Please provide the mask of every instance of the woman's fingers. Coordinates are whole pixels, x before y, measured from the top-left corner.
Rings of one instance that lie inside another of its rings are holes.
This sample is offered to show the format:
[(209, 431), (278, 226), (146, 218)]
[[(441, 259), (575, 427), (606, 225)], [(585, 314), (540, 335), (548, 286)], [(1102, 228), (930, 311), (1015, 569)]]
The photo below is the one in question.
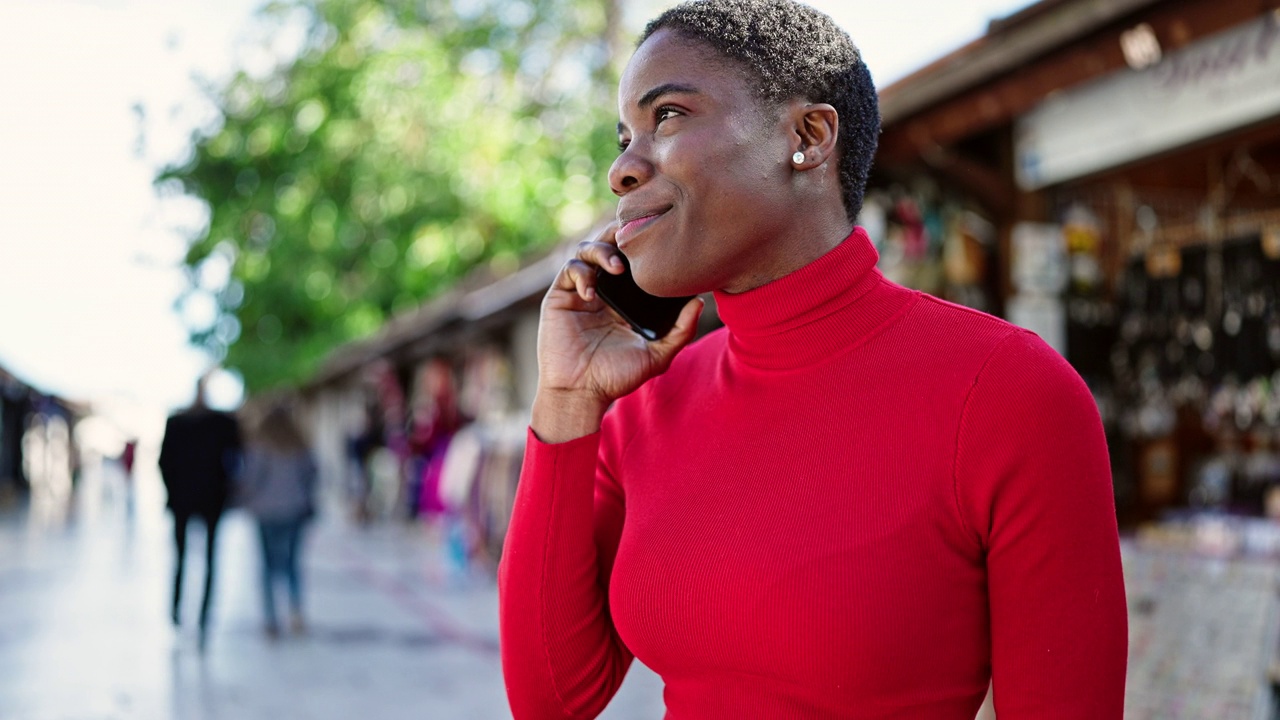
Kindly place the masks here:
[(665, 369), (678, 351), (693, 340), (697, 331), (697, 323), (706, 302), (699, 297), (695, 297), (683, 307), (674, 326), (666, 336), (650, 343), (651, 350), (660, 366)]
[(603, 268), (612, 274), (619, 274), (624, 271), (623, 258), (616, 244), (617, 225), (611, 222), (595, 241), (585, 241), (578, 244), (576, 258), (590, 264)]
[(554, 287), (561, 290), (574, 292), (585, 302), (590, 302), (596, 298), (596, 268), (603, 268), (612, 274), (621, 274), (624, 270), (623, 258), (615, 243), (616, 225), (610, 224), (596, 240), (580, 242), (577, 247), (574, 257), (567, 262), (555, 282)]
[(621, 253), (616, 246), (601, 242), (584, 242), (579, 245), (575, 259), (589, 264), (596, 267), (600, 267), (613, 274), (620, 274), (625, 270)]
[(591, 302), (595, 297), (595, 267), (575, 258), (568, 261), (559, 274), (554, 285), (556, 289), (575, 293), (585, 302)]

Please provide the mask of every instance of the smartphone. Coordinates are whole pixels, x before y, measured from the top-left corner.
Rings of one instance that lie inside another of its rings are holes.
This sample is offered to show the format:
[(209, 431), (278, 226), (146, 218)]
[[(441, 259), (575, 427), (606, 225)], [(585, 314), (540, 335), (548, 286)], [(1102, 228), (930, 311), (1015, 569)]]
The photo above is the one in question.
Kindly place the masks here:
[(598, 296), (639, 334), (647, 340), (653, 341), (665, 336), (674, 326), (682, 309), (695, 296), (679, 297), (659, 297), (646, 292), (635, 283), (629, 263), (625, 256), (621, 256), (625, 271), (617, 275), (611, 274), (602, 268), (598, 268), (596, 274), (596, 288)]

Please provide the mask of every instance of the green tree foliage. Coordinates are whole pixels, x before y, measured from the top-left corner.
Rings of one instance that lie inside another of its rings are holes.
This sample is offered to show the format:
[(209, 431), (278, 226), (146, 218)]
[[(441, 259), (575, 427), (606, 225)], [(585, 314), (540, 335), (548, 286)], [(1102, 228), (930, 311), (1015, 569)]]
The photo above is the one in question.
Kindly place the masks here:
[(209, 215), (207, 226), (193, 237), (185, 260), (195, 287), (201, 266), (212, 258), (231, 265), (231, 283), (218, 294), (219, 322), (193, 331), (192, 338), (242, 374), (249, 392), (304, 380), (334, 346), (373, 332), (393, 313), (423, 302), (480, 264), (510, 270), (523, 252), (585, 228), (605, 207), (609, 191), (603, 175), (616, 150), (612, 49), (617, 44), (614, 0), (297, 0), (268, 7), (262, 21), (303, 12), (310, 22), (300, 56), (262, 78), (242, 72), (212, 94), (222, 117), (215, 130), (196, 135), (189, 161), (162, 170), (156, 182), (205, 202)]

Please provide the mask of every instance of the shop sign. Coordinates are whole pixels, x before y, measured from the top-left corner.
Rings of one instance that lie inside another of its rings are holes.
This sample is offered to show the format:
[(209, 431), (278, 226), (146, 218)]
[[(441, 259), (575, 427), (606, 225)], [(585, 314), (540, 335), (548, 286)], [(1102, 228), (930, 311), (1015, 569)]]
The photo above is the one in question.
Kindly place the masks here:
[(1016, 292), (1006, 301), (1006, 318), (1014, 324), (1034, 332), (1061, 354), (1066, 355), (1066, 308), (1060, 296), (1068, 281), (1067, 249), (1062, 226), (1056, 224), (1023, 222), (1013, 226), (1011, 242), (1011, 275)]
[(1054, 295), (1061, 293), (1066, 287), (1068, 278), (1067, 249), (1062, 226), (1050, 223), (1020, 222), (1013, 227), (1011, 241), (1011, 275), (1016, 291), (1027, 293)]
[(1006, 300), (1006, 319), (1013, 324), (1036, 333), (1045, 343), (1064, 356), (1067, 352), (1067, 340), (1066, 335), (1067, 317), (1065, 304), (1060, 297), (1025, 293), (1016, 293)]
[(1052, 95), (1016, 123), (1017, 181), (1023, 189), (1032, 190), (1113, 167), (1280, 114), (1280, 10), (1274, 10), (1253, 21), (1203, 39), (1164, 56), (1161, 62), (1141, 70), (1122, 70), (1075, 89)]

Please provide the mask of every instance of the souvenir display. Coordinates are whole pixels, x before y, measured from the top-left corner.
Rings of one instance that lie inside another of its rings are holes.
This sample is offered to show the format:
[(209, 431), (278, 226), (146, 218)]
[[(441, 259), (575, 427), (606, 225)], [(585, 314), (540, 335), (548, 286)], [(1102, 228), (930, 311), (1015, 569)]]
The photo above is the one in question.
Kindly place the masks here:
[(348, 462), (353, 477), (352, 514), (361, 522), (398, 516), (416, 518), (442, 540), (447, 567), (460, 578), (476, 571), (491, 573), (499, 558), (523, 457), (527, 413), (517, 410), (508, 356), (495, 347), (472, 349), (457, 362), (438, 357), (425, 360), (412, 374), (411, 392), (403, 392), (396, 369), (389, 362), (375, 365), (364, 388), (366, 395), (365, 423), (348, 441)]
[(871, 190), (867, 194), (857, 223), (865, 229), (880, 254), (879, 268), (891, 281), (964, 305), (989, 312), (994, 310), (992, 286), (996, 235), (994, 224), (975, 208), (956, 198), (947, 196), (931, 182), (921, 179), (909, 190), (898, 184), (887, 190)]
[[(1271, 501), (1280, 513), (1280, 494), (1273, 479), (1243, 469), (1263, 467), (1280, 437), (1280, 252), (1271, 227), (1220, 240), (1207, 231), (1223, 231), (1231, 225), (1204, 221), (1180, 224), (1178, 233), (1161, 228), (1161, 211), (1135, 200), (1128, 225), (1115, 221), (1122, 213), (1111, 205), (1099, 212), (1083, 202), (1072, 202), (1059, 214), (1068, 263), (1068, 358), (1098, 398), (1114, 456), (1117, 509), (1129, 520), (1154, 519), (1164, 510), (1182, 507), (1262, 515)], [(1121, 261), (1109, 284), (1102, 250), (1118, 241), (1106, 235), (1122, 225), (1132, 228), (1128, 259)], [(1193, 215), (1181, 208), (1179, 219)]]

